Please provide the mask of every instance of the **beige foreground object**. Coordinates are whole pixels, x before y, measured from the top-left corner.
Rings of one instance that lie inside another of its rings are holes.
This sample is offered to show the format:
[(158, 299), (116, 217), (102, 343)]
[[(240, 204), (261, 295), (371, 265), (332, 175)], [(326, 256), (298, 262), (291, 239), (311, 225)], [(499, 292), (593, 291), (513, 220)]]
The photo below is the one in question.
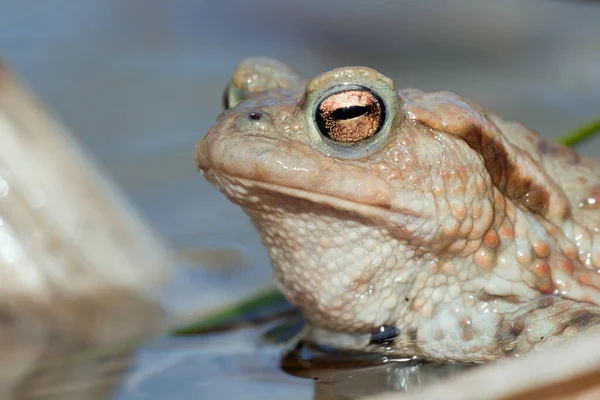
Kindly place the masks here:
[(85, 350), (102, 348), (157, 332), (162, 325), (163, 313), (154, 301), (156, 291), (168, 276), (169, 256), (163, 245), (131, 210), (60, 125), (53, 120), (4, 67), (0, 66), (0, 399), (100, 399), (106, 396), (128, 358), (127, 352), (104, 353), (96, 357), (87, 356), (84, 363), (68, 361), (68, 356)]

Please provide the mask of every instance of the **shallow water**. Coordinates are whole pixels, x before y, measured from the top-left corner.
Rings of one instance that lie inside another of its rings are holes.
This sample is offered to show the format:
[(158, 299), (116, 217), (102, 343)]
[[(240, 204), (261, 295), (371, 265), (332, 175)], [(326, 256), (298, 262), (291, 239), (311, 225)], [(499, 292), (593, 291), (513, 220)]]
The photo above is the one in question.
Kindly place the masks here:
[(293, 346), (268, 342), (262, 339), (265, 332), (278, 326), (278, 322), (222, 333), (155, 341), (140, 350), (134, 372), (129, 375), (117, 399), (163, 399), (174, 393), (205, 398), (216, 396), (267, 399), (291, 398), (324, 400), (329, 399), (355, 399), (389, 390), (400, 391), (414, 389), (468, 367), (460, 365), (446, 365), (427, 363), (412, 359), (396, 359), (379, 355), (334, 351), (324, 351), (309, 343), (303, 343)]
[(205, 336), (161, 340), (151, 343), (139, 352), (135, 370), (129, 375), (116, 399), (162, 399), (171, 398), (176, 394), (178, 398), (234, 398), (238, 396), (251, 399), (277, 399), (281, 398), (304, 399), (311, 397), (312, 381), (293, 377), (282, 372), (278, 367), (279, 360), (282, 350), (280, 346), (262, 345), (258, 339), (263, 327)]
[[(236, 62), (248, 55), (268, 55), (284, 60), (309, 76), (340, 65), (369, 65), (394, 78), (398, 87), (451, 90), (472, 98), (509, 119), (517, 119), (551, 139), (598, 114), (600, 107), (600, 7), (594, 2), (556, 1), (508, 1), (487, 3), (474, 0), (405, 2), (378, 1), (282, 2), (275, 0), (257, 0), (250, 8), (237, 1), (151, 0), (61, 0), (5, 2), (0, 13), (0, 48), (4, 59), (22, 76), (100, 162), (151, 223), (182, 255), (181, 265), (189, 266), (165, 293), (163, 299), (171, 310), (192, 314), (196, 308), (214, 307), (270, 284), (269, 262), (252, 227), (239, 209), (228, 203), (196, 173), (192, 164), (191, 151), (219, 113), (221, 93)], [(135, 362), (116, 399), (155, 399), (164, 398), (193, 399), (216, 396), (251, 398), (310, 398), (315, 390), (313, 381), (285, 375), (278, 370), (279, 347), (257, 344), (259, 328), (197, 338), (159, 338), (138, 351)], [(600, 149), (600, 138), (581, 148), (583, 154), (596, 155)]]

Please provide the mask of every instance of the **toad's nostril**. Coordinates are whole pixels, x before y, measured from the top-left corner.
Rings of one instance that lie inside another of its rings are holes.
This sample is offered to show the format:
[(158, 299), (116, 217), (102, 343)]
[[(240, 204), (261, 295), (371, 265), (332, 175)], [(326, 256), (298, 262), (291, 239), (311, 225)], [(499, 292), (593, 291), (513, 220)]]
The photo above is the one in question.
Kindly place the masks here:
[(253, 111), (248, 115), (249, 119), (254, 120), (259, 120), (263, 117), (263, 113), (262, 113), (258, 111)]

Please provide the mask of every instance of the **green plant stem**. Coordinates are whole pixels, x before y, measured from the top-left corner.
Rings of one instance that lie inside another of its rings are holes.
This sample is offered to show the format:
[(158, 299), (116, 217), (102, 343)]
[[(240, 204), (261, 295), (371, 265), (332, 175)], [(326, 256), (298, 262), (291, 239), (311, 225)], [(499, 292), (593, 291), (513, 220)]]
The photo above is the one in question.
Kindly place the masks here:
[(238, 319), (250, 313), (256, 312), (265, 307), (271, 306), (285, 301), (283, 296), (276, 288), (268, 288), (258, 292), (239, 302), (231, 305), (226, 306), (211, 313), (201, 320), (195, 323), (176, 329), (172, 333), (178, 336), (199, 334), (216, 328), (230, 321)]
[(600, 133), (600, 118), (597, 118), (582, 125), (577, 128), (559, 139), (559, 143), (567, 146), (571, 146), (584, 140), (589, 138), (598, 133)]

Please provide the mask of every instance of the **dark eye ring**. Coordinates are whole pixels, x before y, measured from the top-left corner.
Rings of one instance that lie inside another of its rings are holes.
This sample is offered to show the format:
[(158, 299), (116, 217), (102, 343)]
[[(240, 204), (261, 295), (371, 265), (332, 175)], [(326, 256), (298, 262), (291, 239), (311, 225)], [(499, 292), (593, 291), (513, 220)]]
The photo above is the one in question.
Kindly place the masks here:
[(386, 111), (384, 103), (380, 97), (370, 89), (362, 87), (337, 91), (330, 94), (319, 103), (316, 109), (314, 118), (317, 126), (322, 135), (336, 142), (344, 144), (351, 144), (364, 141), (376, 135), (381, 129), (384, 124)]

